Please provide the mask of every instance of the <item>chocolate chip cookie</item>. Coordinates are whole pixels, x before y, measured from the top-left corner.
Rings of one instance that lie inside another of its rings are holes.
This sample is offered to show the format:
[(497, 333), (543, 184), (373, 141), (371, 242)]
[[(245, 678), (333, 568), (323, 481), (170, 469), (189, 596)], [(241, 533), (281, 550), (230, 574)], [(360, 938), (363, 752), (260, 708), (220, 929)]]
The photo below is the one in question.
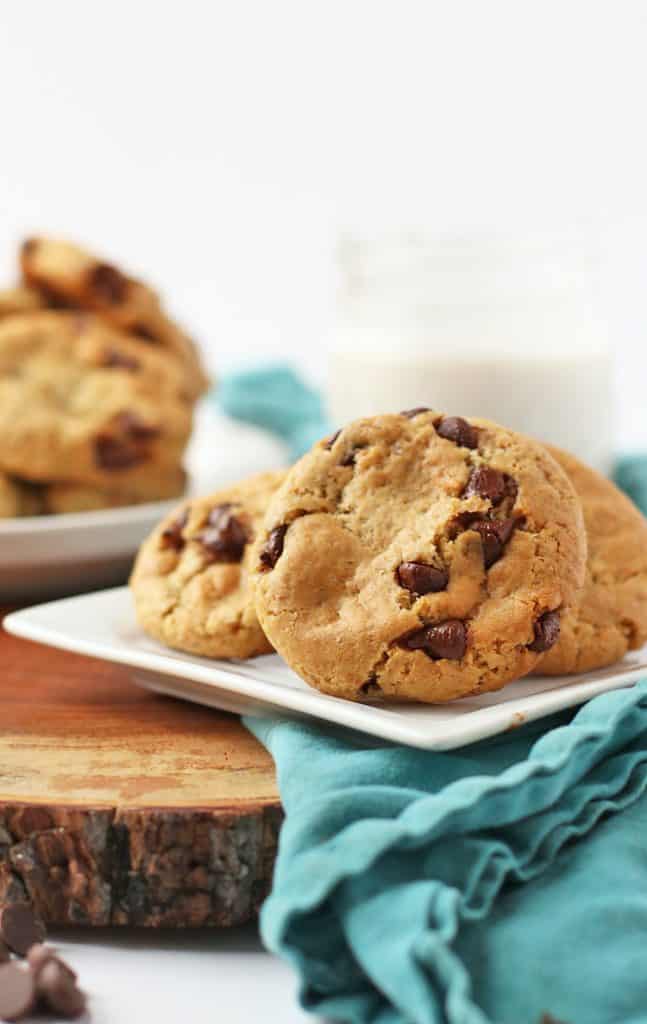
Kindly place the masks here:
[(580, 503), (565, 473), (540, 444), (489, 422), (416, 409), (357, 421), (315, 447), (294, 466), (272, 500), (252, 554), (256, 610), (267, 637), (292, 668), (316, 688), (333, 695), (359, 701), (373, 699), (439, 702), (496, 689), (531, 671), (542, 654), (558, 641), (562, 612), (578, 599), (585, 573), (586, 541)]
[(44, 294), (50, 303), (96, 312), (113, 325), (130, 333), (148, 344), (162, 348), (172, 355), (183, 368), (187, 395), (193, 399), (203, 392), (208, 384), (195, 347), (185, 333), (164, 313), (157, 293), (111, 264), (101, 260), (85, 250), (71, 243), (57, 239), (34, 237), (24, 242), (21, 251), (21, 267), (26, 284)]
[(138, 619), (143, 629), (156, 639), (170, 647), (196, 654), (222, 658), (247, 658), (272, 650), (259, 624), (254, 610), (249, 579), (252, 543), (268, 503), (285, 474), (274, 472), (257, 475), (235, 486), (224, 489), (208, 497), (188, 501), (166, 518), (144, 543), (137, 558), (131, 581)]
[(0, 290), (0, 318), (13, 315), (28, 313), (46, 307), (46, 301), (44, 296), (36, 290), (28, 287), (18, 286), (10, 289)]
[(32, 482), (65, 481), (136, 493), (177, 468), (191, 430), (192, 407), (180, 396), (172, 365), (159, 353), (133, 351), (132, 341), (92, 318), (61, 311), (47, 311), (0, 320), (0, 470)]
[(582, 503), (588, 542), (588, 560), (585, 584), (579, 603), (562, 617), (560, 640), (541, 660), (536, 669), (536, 674), (557, 675), (589, 671), (609, 665), (620, 659), (630, 650), (637, 649), (647, 642), (647, 520), (628, 498), (609, 481), (568, 453), (549, 446), (549, 451), (567, 473)]

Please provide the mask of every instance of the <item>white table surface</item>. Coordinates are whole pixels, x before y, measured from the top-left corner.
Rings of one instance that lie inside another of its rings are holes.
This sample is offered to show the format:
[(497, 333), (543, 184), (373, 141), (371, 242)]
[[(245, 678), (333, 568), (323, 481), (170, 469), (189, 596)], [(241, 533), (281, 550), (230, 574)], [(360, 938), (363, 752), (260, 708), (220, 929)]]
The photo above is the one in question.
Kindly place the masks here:
[[(259, 1020), (284, 1024), (315, 1024), (317, 1019), (299, 1009), (296, 993), (296, 976), (289, 966), (263, 949), (255, 924), (237, 928), (220, 930), (166, 930), (158, 932), (147, 929), (69, 929), (50, 932), (49, 939), (79, 975), (79, 983), (89, 995), (89, 1013), (86, 1019), (93, 1024), (213, 1024), (256, 1024)], [(34, 1016), (29, 1023), (42, 1022), (44, 1018)]]

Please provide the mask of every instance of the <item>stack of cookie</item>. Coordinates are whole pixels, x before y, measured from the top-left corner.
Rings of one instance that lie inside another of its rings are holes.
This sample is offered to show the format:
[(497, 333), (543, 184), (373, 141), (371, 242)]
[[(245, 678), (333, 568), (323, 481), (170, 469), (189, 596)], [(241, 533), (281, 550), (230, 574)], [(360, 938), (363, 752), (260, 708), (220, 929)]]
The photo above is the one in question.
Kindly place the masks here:
[(90, 510), (170, 498), (182, 493), (186, 481), (181, 459), (191, 432), (193, 406), (207, 384), (195, 347), (183, 331), (166, 315), (156, 294), (142, 283), (68, 242), (34, 237), (23, 244), (20, 255), (22, 284), (0, 294), (0, 507), (1, 517)]
[(185, 504), (161, 524), (140, 550), (131, 582), (139, 620), (144, 629), (167, 646), (212, 657), (248, 657), (275, 649), (304, 680), (322, 692), (352, 700), (442, 702), (498, 689), (528, 673), (567, 674), (609, 665), (647, 640), (647, 520), (611, 483), (572, 457), (492, 423), (415, 409), (403, 413), (359, 420), (316, 446), (285, 474), (265, 474), (202, 500)]

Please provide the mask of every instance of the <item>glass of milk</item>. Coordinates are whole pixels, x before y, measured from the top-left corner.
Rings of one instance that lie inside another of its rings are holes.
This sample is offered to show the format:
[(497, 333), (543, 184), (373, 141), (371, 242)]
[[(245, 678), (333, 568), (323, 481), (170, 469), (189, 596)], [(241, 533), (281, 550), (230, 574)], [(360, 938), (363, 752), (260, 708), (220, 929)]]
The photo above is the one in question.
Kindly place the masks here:
[(597, 307), (597, 265), (594, 246), (580, 237), (476, 238), (436, 239), (408, 234), (369, 240), (345, 240), (340, 247), (342, 285), (329, 350), (328, 400), (331, 417), (337, 426), (363, 415), (426, 406), (454, 415), (485, 417), (568, 450), (606, 474), (610, 468), (614, 449), (613, 369), (605, 322)]

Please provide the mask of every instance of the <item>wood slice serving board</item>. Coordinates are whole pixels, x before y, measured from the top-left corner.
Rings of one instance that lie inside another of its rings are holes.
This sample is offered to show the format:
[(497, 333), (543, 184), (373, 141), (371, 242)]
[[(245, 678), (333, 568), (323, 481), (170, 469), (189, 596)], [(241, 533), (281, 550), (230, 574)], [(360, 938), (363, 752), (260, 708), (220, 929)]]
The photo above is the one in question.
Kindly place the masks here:
[(0, 631), (0, 901), (30, 898), (49, 924), (176, 926), (228, 926), (254, 917), (269, 888), (282, 815), (271, 757), (234, 717), (155, 695), (133, 686), (124, 668), (23, 641)]

